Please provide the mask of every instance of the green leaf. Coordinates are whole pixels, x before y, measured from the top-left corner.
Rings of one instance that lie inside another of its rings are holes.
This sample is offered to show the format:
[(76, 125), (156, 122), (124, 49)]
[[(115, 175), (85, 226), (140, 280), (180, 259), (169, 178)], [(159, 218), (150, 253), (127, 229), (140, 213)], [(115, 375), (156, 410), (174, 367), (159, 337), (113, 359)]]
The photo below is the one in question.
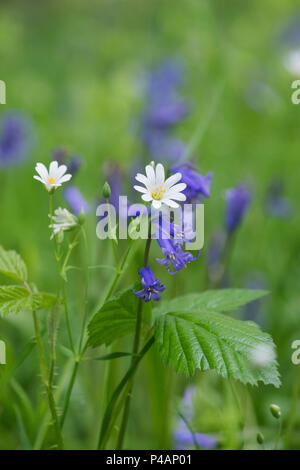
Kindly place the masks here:
[(57, 302), (57, 296), (53, 294), (41, 292), (32, 295), (32, 305), (33, 309), (40, 309), (38, 308), (45, 309), (51, 309)]
[(155, 317), (162, 314), (172, 311), (182, 311), (209, 310), (223, 312), (236, 309), (250, 302), (268, 294), (268, 291), (262, 290), (257, 290), (237, 289), (233, 288), (231, 289), (209, 290), (202, 293), (194, 293), (172, 299), (163, 301), (153, 311)]
[(197, 368), (203, 371), (211, 369), (215, 370), (225, 378), (232, 377), (244, 383), (255, 385), (260, 381), (266, 384), (272, 384), (278, 387), (280, 383), (276, 360), (263, 367), (254, 366), (251, 360), (253, 352), (258, 346), (265, 345), (273, 349), (274, 345), (271, 337), (267, 334), (262, 332), (254, 322), (245, 322), (231, 318), (222, 314), (211, 311), (201, 311), (199, 312), (170, 312), (157, 318), (156, 338), (160, 353), (165, 363), (169, 364), (177, 371), (188, 376), (192, 376)]
[(27, 281), (27, 269), (25, 264), (19, 254), (14, 251), (7, 251), (0, 245), (0, 272), (9, 277), (19, 281), (23, 282)]
[(31, 298), (30, 294), (26, 288), (22, 286), (0, 286), (0, 315), (5, 315), (11, 313), (17, 313), (23, 310), (27, 309), (31, 309), (32, 304), (31, 302)]
[(99, 361), (107, 360), (118, 359), (116, 358), (132, 356), (133, 355), (132, 353), (124, 352), (114, 352), (109, 354), (97, 357), (87, 357), (83, 359), (86, 360), (101, 360)]
[[(135, 330), (137, 310), (138, 308), (139, 300), (133, 293), (134, 287), (133, 287), (121, 292), (113, 298), (105, 303), (92, 319), (88, 326), (89, 338), (89, 346), (96, 347), (105, 344), (107, 345), (119, 338), (131, 333)], [(144, 305), (143, 318), (148, 318), (148, 309), (152, 307)]]

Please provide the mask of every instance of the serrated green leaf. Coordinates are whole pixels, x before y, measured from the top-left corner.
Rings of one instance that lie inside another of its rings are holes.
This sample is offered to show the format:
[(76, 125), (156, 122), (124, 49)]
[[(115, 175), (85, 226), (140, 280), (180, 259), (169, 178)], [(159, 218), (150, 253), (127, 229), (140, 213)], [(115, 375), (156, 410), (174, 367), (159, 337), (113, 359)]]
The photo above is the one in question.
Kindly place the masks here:
[(155, 334), (160, 353), (165, 363), (169, 364), (177, 371), (188, 376), (192, 376), (197, 368), (203, 371), (211, 369), (215, 370), (221, 375), (226, 378), (232, 377), (244, 383), (255, 385), (260, 381), (266, 384), (272, 384), (278, 387), (280, 383), (276, 360), (263, 367), (255, 367), (251, 359), (254, 349), (261, 345), (268, 345), (273, 349), (274, 345), (272, 339), (268, 334), (262, 332), (254, 322), (245, 322), (231, 318), (222, 314), (211, 311), (202, 311), (200, 312), (170, 312), (157, 318)]
[(27, 281), (27, 269), (25, 264), (19, 254), (14, 251), (7, 251), (0, 245), (0, 272), (8, 277), (12, 278), (21, 282)]
[[(139, 300), (133, 293), (134, 287), (133, 287), (121, 292), (113, 298), (105, 303), (92, 319), (88, 325), (89, 339), (89, 346), (96, 347), (105, 344), (107, 345), (119, 338), (131, 333), (135, 330), (137, 310), (138, 308)], [(144, 306), (143, 318), (149, 318), (148, 311), (151, 307), (147, 305)]]
[(56, 304), (57, 300), (57, 296), (49, 293), (40, 292), (32, 295), (32, 303), (33, 309), (40, 309), (38, 308), (46, 309), (50, 309)]
[(26, 288), (22, 286), (0, 286), (0, 315), (5, 315), (11, 313), (17, 313), (23, 310), (31, 309), (31, 298), (30, 294)]
[(162, 301), (153, 311), (154, 317), (172, 311), (191, 311), (210, 310), (220, 312), (234, 310), (250, 302), (268, 294), (268, 291), (262, 290), (237, 289), (233, 288), (231, 289), (209, 290), (202, 293), (193, 293), (189, 294), (169, 300)]

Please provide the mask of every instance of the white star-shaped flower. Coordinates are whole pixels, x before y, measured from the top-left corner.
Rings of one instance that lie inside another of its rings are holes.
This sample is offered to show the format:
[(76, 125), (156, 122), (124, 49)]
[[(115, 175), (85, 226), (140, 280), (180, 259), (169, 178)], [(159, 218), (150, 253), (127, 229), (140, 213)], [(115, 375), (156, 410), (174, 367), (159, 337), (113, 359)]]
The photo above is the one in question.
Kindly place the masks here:
[(78, 225), (78, 221), (76, 217), (70, 212), (66, 209), (63, 209), (59, 207), (59, 208), (55, 210), (55, 212), (53, 216), (49, 215), (49, 218), (52, 219), (53, 224), (48, 225), (53, 231), (52, 237), (60, 232), (66, 231), (70, 231)]
[(70, 174), (65, 174), (67, 170), (67, 165), (61, 165), (59, 166), (57, 161), (53, 161), (50, 163), (49, 172), (45, 165), (41, 163), (37, 163), (35, 169), (39, 176), (35, 175), (34, 174), (34, 178), (44, 184), (48, 192), (50, 192), (60, 186), (65, 182), (69, 181), (73, 176)]
[(174, 201), (185, 201), (186, 197), (182, 192), (186, 187), (186, 183), (181, 183), (177, 184), (180, 180), (182, 176), (179, 172), (171, 176), (165, 180), (165, 173), (163, 165), (160, 163), (157, 164), (155, 170), (152, 165), (147, 165), (145, 169), (146, 173), (146, 176), (138, 173), (135, 178), (137, 181), (145, 185), (145, 187), (136, 185), (134, 187), (136, 191), (143, 193), (142, 198), (144, 201), (148, 202), (152, 201), (152, 205), (155, 209), (159, 209), (161, 207), (162, 203), (173, 208), (178, 208), (179, 204)]

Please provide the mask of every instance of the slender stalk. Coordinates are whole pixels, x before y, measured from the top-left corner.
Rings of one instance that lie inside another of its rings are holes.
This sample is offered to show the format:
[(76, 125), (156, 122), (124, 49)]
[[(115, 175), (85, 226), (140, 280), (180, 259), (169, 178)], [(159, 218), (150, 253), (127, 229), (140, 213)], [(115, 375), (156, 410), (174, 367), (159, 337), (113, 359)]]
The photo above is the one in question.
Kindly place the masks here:
[(69, 317), (68, 305), (67, 302), (65, 285), (65, 281), (62, 277), (61, 284), (62, 292), (64, 308), (66, 325), (67, 325), (67, 329), (70, 346), (75, 356), (76, 353), (73, 340), (71, 328)]
[(139, 363), (154, 343), (154, 336), (152, 336), (147, 342), (140, 352), (137, 356), (135, 362), (131, 364), (128, 370), (113, 393), (104, 415), (101, 427), (98, 443), (98, 450), (104, 449), (108, 436), (108, 432), (111, 428), (110, 424), (113, 417), (113, 412), (117, 404), (119, 398), (122, 392), (125, 387), (129, 382), (131, 378), (133, 378), (136, 371)]
[[(77, 356), (74, 364), (73, 369), (67, 389), (63, 410), (61, 421), (61, 427), (63, 427), (68, 410), (71, 395), (78, 371), (79, 363), (81, 362), (88, 347), (88, 341), (86, 341), (83, 346), (82, 346), (78, 356)], [(102, 299), (101, 305), (98, 306), (95, 311), (97, 312), (101, 307), (111, 296), (118, 282), (121, 275), (124, 272), (126, 265), (131, 249), (133, 245), (131, 243), (128, 247), (121, 264), (120, 269), (116, 273), (114, 278), (106, 295), (104, 301)], [(83, 342), (84, 330), (85, 327), (83, 325), (82, 336), (82, 340)]]
[(63, 449), (64, 445), (57, 413), (51, 382), (49, 383), (47, 375), (47, 368), (44, 354), (41, 339), (37, 317), (35, 309), (32, 312), (36, 339), (37, 347), (39, 355), (40, 365), (43, 383), (47, 394), (49, 406), (53, 421), (53, 423), (56, 435), (57, 445), (59, 450)]
[[(117, 449), (120, 450), (122, 449), (127, 426), (128, 422), (132, 393), (133, 385), (133, 378), (132, 382), (128, 392), (124, 407), (123, 416), (117, 443)], [(138, 352), (139, 348), (141, 331), (142, 322), (143, 300), (140, 298), (139, 300), (136, 325), (134, 341), (133, 345), (132, 352), (131, 366), (133, 366), (137, 360), (136, 356)], [(146, 244), (144, 256), (144, 267), (146, 267), (148, 263), (149, 254), (151, 243), (151, 222), (149, 226), (148, 238)]]
[(296, 412), (298, 404), (300, 392), (300, 366), (298, 366), (296, 370), (293, 389), (291, 406), (286, 426), (285, 443), (285, 449), (289, 449), (291, 441), (291, 436), (292, 436), (297, 414)]

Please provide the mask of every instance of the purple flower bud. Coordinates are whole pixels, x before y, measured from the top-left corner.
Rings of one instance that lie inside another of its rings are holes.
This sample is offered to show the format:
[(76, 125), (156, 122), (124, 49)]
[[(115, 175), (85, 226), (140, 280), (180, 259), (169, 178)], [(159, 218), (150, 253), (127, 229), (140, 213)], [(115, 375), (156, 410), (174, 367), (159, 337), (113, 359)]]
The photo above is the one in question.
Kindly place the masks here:
[(14, 113), (9, 113), (2, 118), (0, 125), (0, 166), (9, 166), (18, 164), (22, 161), (28, 152), (31, 141), (31, 131), (29, 121), (21, 115)]
[(134, 295), (143, 299), (143, 301), (148, 302), (152, 299), (155, 301), (162, 299), (159, 293), (165, 290), (166, 286), (162, 284), (158, 279), (156, 279), (154, 274), (149, 267), (144, 267), (138, 271), (141, 278), (143, 289), (137, 292), (134, 292)]
[(225, 219), (225, 227), (229, 233), (233, 233), (241, 223), (246, 213), (251, 201), (251, 193), (244, 185), (240, 185), (240, 186), (227, 190), (225, 196), (227, 203)]
[(201, 200), (210, 197), (210, 191), (212, 180), (213, 173), (209, 172), (206, 176), (204, 176), (195, 170), (194, 166), (190, 162), (182, 165), (174, 166), (170, 169), (173, 173), (180, 172), (182, 175), (181, 182), (186, 183), (187, 187), (183, 192), (186, 196), (188, 202), (195, 200)]
[(80, 191), (77, 187), (74, 186), (70, 186), (66, 188), (64, 192), (64, 196), (66, 200), (71, 208), (74, 214), (77, 216), (83, 208), (84, 213), (87, 214), (90, 210), (90, 206), (86, 200), (85, 200)]

